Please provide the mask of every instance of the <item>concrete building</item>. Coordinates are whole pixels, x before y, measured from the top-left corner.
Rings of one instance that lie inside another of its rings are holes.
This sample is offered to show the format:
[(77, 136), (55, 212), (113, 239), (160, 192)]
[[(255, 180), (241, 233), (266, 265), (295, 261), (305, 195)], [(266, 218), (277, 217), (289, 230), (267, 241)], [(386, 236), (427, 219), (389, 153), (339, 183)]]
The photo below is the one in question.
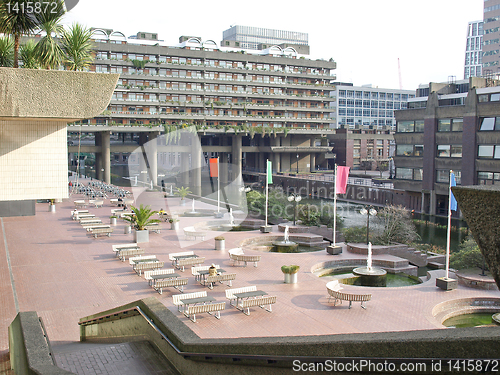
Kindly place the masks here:
[(332, 125), (337, 131), (328, 137), (335, 148), (337, 164), (348, 166), (353, 169), (377, 169), (377, 161), (388, 161), (394, 150), (393, 135), (395, 128), (394, 110), (406, 109), (408, 100), (415, 97), (414, 91), (394, 89), (375, 88), (370, 85), (362, 86), (355, 86), (351, 83), (336, 82), (336, 91), (331, 92), (332, 100)]
[(409, 208), (417, 211), (434, 215), (446, 215), (448, 207), (448, 194), (450, 170), (454, 170), (457, 180), (457, 185), (487, 185), (500, 183), (500, 141), (500, 124), (496, 124), (500, 114), (500, 81), (482, 78), (472, 77), (469, 80), (423, 85), (417, 90), (417, 97), (409, 101), (408, 109), (395, 112), (397, 123), (397, 130), (394, 136), (396, 143), (394, 188), (407, 191), (409, 198)]
[[(296, 51), (277, 48), (241, 52), (241, 48), (221, 47), (212, 41), (204, 41), (195, 37), (181, 37), (178, 46), (166, 46), (156, 34), (142, 32), (133, 38), (126, 38), (123, 33), (100, 29), (95, 29), (94, 34), (96, 45), (96, 59), (91, 70), (100, 73), (120, 73), (120, 78), (109, 106), (102, 114), (81, 124), (77, 122), (68, 128), (73, 136), (68, 147), (74, 161), (80, 132), (87, 134), (87, 143), (79, 151), (95, 155), (96, 178), (110, 181), (110, 170), (106, 166), (107, 154), (115, 162), (129, 162), (128, 156), (135, 148), (157, 138), (153, 168), (150, 178), (154, 184), (158, 183), (157, 175), (162, 173), (161, 168), (184, 168), (203, 167), (207, 157), (217, 156), (238, 168), (231, 174), (236, 177), (244, 167), (256, 170), (265, 168), (265, 159), (271, 159), (276, 172), (308, 172), (333, 166), (327, 159), (331, 150), (326, 135), (331, 132), (330, 93), (334, 88), (331, 83), (336, 62), (301, 58)], [(177, 144), (175, 151), (158, 136), (176, 128), (193, 126), (198, 134), (201, 146), (200, 154), (191, 158), (192, 151)]]
[(483, 20), (479, 21), (468, 22), (466, 48), (465, 56), (464, 75), (464, 79), (468, 79), (468, 78), (473, 76), (480, 77), (482, 76), (482, 58), (483, 54), (482, 50), (483, 44)]
[(224, 31), (223, 32), (223, 39), (220, 45), (234, 47), (242, 49), (259, 50), (264, 50), (274, 46), (278, 46), (283, 49), (289, 48), (297, 51), (297, 53), (308, 55), (310, 52), (307, 33), (291, 31), (279, 30), (255, 27), (235, 25)]
[(500, 38), (500, 0), (488, 0), (484, 2), (483, 23), (483, 33), (484, 31), (482, 50), (483, 62), (483, 75), (494, 74), (498, 74), (500, 66), (499, 64), (500, 60), (499, 48)]

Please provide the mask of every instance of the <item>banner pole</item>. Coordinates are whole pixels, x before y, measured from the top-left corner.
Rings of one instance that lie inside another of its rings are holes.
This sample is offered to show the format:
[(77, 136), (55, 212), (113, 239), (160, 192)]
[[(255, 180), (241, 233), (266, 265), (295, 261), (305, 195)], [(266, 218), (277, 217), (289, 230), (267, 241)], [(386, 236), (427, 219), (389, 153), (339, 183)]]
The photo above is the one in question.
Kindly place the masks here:
[(334, 204), (333, 223), (333, 241), (332, 246), (335, 247), (336, 245), (336, 221), (337, 201), (337, 193), (336, 189), (337, 185), (337, 165), (335, 162), (334, 171)]

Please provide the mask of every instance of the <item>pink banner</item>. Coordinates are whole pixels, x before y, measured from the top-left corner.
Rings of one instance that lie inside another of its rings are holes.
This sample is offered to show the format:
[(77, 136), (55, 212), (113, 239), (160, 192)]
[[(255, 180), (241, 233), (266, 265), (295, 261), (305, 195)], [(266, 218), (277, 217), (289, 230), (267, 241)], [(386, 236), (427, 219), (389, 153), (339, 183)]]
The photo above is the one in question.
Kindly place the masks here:
[(345, 194), (346, 192), (347, 184), (349, 173), (349, 167), (341, 166), (337, 166), (336, 187), (336, 193), (339, 194)]

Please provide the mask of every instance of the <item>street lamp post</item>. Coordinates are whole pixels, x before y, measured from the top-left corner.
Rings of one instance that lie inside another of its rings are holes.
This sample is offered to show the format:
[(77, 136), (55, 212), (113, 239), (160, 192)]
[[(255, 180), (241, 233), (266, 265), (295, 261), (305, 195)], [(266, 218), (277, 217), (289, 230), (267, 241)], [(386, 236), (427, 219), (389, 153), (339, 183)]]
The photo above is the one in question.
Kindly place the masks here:
[(294, 213), (293, 224), (295, 227), (296, 221), (296, 207), (297, 203), (301, 201), (302, 197), (298, 194), (295, 193), (291, 195), (286, 199), (290, 202), (294, 202)]
[(299, 154), (296, 154), (296, 160), (297, 158), (296, 167), (296, 172), (298, 175), (299, 171)]
[(368, 246), (369, 242), (369, 228), (370, 216), (374, 216), (378, 213), (377, 212), (372, 206), (367, 206), (366, 208), (362, 208), (359, 212), (363, 215), (367, 215), (367, 222), (366, 239), (366, 243)]

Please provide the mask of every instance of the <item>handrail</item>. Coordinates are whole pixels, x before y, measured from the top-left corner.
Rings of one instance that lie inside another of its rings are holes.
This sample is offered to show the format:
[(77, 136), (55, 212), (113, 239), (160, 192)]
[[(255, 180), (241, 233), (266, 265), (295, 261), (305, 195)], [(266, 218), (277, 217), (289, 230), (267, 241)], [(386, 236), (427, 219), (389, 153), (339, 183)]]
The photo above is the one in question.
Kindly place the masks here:
[(50, 358), (51, 356), (52, 361), (55, 366), (58, 366), (51, 346), (45, 326), (41, 317), (38, 317), (41, 328), (46, 342), (48, 347)]

